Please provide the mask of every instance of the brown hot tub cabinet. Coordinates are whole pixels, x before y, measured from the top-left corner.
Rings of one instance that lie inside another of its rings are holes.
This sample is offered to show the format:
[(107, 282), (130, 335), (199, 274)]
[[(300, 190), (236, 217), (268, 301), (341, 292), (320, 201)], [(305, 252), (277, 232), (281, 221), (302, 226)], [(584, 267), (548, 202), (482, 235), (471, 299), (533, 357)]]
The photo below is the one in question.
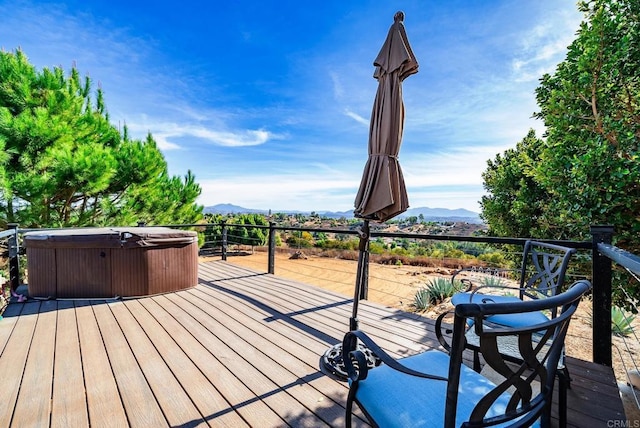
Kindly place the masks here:
[(126, 297), (150, 295), (189, 288), (197, 284), (198, 252), (197, 233), (161, 227), (133, 227), (129, 228), (97, 228), (67, 229), (29, 232), (23, 237), (27, 253), (28, 285), (29, 294), (33, 297), (86, 298)]

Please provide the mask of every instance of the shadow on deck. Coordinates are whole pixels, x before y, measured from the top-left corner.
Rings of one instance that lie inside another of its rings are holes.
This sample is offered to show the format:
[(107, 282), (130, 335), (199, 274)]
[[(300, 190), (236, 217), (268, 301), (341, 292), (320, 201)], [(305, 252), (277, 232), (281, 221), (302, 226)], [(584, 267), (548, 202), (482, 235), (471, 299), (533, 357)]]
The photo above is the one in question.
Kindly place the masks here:
[[(200, 264), (198, 286), (185, 291), (125, 301), (34, 301), (24, 304), (10, 304), (0, 324), (0, 426), (155, 426), (174, 426), (178, 427), (213, 426), (298, 427), (343, 426), (347, 386), (322, 374), (318, 369), (319, 358), (329, 346), (339, 342), (346, 331), (351, 310), (351, 300), (323, 289), (238, 267), (226, 262), (214, 261)], [(574, 380), (568, 398), (568, 417), (570, 426), (623, 426), (624, 413), (612, 369), (568, 357), (567, 364)], [(436, 345), (432, 320), (363, 301), (359, 313), (360, 326), (395, 356), (409, 355)], [(355, 426), (367, 425), (357, 417)]]

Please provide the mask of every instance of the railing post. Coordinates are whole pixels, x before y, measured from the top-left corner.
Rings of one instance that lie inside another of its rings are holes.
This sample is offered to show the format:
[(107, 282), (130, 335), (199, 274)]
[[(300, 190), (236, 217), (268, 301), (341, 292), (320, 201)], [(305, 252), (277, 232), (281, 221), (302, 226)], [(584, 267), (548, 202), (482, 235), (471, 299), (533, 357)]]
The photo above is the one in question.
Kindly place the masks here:
[(268, 246), (268, 274), (274, 274), (275, 272), (275, 228), (274, 230), (275, 223), (270, 221), (269, 223)]
[(9, 223), (7, 226), (8, 229), (14, 229), (14, 234), (8, 238), (9, 264), (10, 287), (12, 291), (16, 291), (21, 282), (20, 275), (19, 250), (18, 227), (18, 223)]
[(614, 231), (613, 226), (603, 225), (591, 226), (590, 230), (593, 245), (592, 252), (593, 312), (592, 330), (593, 340), (593, 362), (612, 367), (611, 309), (612, 303), (612, 261), (607, 257), (600, 254), (597, 247), (599, 243), (611, 244)]
[(222, 227), (221, 234), (222, 232), (221, 254), (222, 260), (225, 261), (227, 260), (228, 240), (227, 236), (228, 230), (226, 223), (226, 220), (222, 220)]

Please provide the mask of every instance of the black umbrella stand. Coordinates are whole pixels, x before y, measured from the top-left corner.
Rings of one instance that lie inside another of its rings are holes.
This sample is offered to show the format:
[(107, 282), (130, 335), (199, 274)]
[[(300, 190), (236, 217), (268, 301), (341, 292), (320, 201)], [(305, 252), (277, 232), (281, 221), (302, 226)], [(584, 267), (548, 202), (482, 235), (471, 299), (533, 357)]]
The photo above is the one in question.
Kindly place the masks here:
[[(352, 315), (349, 320), (349, 330), (353, 331), (358, 329), (358, 321), (357, 314), (360, 299), (367, 299), (368, 290), (369, 239), (370, 235), (369, 220), (365, 220), (362, 227), (358, 228), (359, 240), (359, 252), (354, 295), (352, 310)], [(339, 343), (327, 349), (321, 358), (321, 369), (325, 372), (327, 372), (342, 380), (347, 380), (348, 376), (344, 364), (342, 353), (342, 343)], [(361, 343), (358, 343), (358, 349), (365, 354), (369, 368), (377, 367), (381, 362), (378, 357)]]

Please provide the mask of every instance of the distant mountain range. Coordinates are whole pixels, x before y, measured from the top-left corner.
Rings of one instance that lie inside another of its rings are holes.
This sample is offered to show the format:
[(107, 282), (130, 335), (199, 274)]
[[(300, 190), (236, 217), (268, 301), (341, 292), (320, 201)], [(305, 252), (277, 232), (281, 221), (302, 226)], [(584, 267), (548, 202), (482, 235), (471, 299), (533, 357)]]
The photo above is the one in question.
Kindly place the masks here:
[[(410, 208), (396, 218), (404, 218), (412, 216), (418, 217), (422, 214), (426, 221), (448, 221), (474, 223), (482, 223), (478, 213), (464, 209), (454, 209), (420, 207), (416, 208)], [(211, 206), (204, 207), (204, 213), (223, 214), (233, 214), (252, 213), (268, 215), (270, 210), (250, 209), (231, 204), (219, 204)], [(339, 212), (327, 211), (314, 211), (319, 215), (331, 218), (353, 218), (353, 210)], [(297, 211), (293, 210), (273, 211), (288, 214), (304, 214), (308, 215), (312, 212)]]

